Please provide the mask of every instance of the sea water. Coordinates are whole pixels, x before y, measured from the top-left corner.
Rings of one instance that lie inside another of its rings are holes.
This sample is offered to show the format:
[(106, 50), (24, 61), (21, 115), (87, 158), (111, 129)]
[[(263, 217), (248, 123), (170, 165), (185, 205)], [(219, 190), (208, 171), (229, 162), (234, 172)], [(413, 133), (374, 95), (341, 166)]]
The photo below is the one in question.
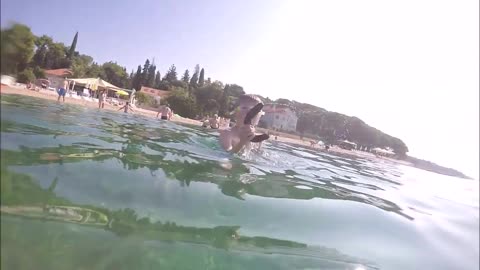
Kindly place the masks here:
[(1, 95), (1, 269), (353, 269), (479, 269), (479, 206), (478, 181), (445, 176), (386, 161), (347, 157), (277, 142), (265, 142), (260, 151), (255, 151), (246, 156), (231, 155), (224, 152), (217, 142), (216, 134), (210, 130), (130, 114), (118, 113), (14, 95)]

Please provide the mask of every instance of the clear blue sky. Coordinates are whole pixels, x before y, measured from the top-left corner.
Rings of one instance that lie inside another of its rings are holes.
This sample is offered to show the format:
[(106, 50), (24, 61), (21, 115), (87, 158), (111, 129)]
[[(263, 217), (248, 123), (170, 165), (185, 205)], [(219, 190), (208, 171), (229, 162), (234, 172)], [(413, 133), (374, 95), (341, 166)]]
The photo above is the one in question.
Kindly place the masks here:
[(213, 79), (224, 80), (220, 76), (228, 73), (229, 62), (234, 62), (242, 49), (255, 38), (256, 30), (262, 22), (262, 17), (268, 16), (269, 12), (279, 1), (258, 1), (253, 0), (237, 1), (173, 1), (138, 0), (134, 1), (71, 1), (1, 0), (1, 22), (3, 27), (14, 21), (28, 25), (36, 35), (46, 34), (55, 40), (70, 45), (76, 31), (79, 31), (77, 50), (82, 53), (90, 55), (99, 63), (112, 60), (116, 61), (121, 65), (126, 66), (129, 72), (139, 64), (143, 65), (146, 58), (155, 58), (155, 62), (162, 73), (172, 64), (176, 64), (179, 74), (186, 68), (192, 70), (195, 64), (199, 64), (206, 69), (206, 76)]
[(356, 116), (378, 129), (404, 140), (410, 149), (410, 154), (461, 170), (478, 177), (479, 169), (479, 1), (435, 0), (405, 0), (401, 1), (367, 0), (322, 1), (318, 0), (277, 0), (135, 1), (90, 1), (51, 1), (1, 0), (1, 18), (2, 28), (8, 21), (15, 21), (29, 25), (36, 35), (46, 34), (69, 46), (76, 31), (80, 31), (76, 50), (93, 57), (98, 63), (113, 60), (126, 67), (129, 72), (148, 58), (155, 58), (155, 62), (163, 75), (171, 64), (175, 64), (179, 74), (198, 63), (205, 68), (206, 76), (227, 83), (236, 83), (245, 87), (246, 92), (260, 94), (274, 99), (282, 97), (310, 103), (333, 111)]

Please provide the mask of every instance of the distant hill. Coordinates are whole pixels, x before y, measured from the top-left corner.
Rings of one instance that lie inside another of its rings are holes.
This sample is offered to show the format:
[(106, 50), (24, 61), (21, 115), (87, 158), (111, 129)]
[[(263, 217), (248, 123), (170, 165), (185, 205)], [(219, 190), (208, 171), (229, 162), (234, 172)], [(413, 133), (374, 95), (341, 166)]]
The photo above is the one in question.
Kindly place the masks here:
[(260, 96), (261, 99), (266, 103), (274, 102), (278, 104), (285, 104), (295, 108), (298, 118), (296, 133), (309, 137), (320, 139), (326, 143), (333, 144), (339, 139), (345, 139), (354, 142), (368, 151), (376, 147), (385, 148), (389, 147), (393, 149), (396, 154), (395, 158), (404, 160), (410, 162), (414, 167), (425, 170), (445, 175), (468, 179), (472, 179), (461, 172), (451, 168), (444, 167), (429, 161), (413, 157), (407, 155), (408, 149), (406, 145), (401, 139), (394, 137), (368, 125), (360, 119), (354, 116), (348, 116), (340, 113), (329, 111), (323, 108), (308, 104), (281, 98), (274, 101)]
[(445, 175), (457, 177), (467, 179), (471, 179), (473, 178), (467, 176), (461, 172), (457, 170), (450, 168), (444, 167), (429, 161), (409, 156), (407, 156), (405, 160), (411, 163), (414, 167), (425, 170)]
[(364, 123), (361, 119), (326, 110), (310, 104), (300, 103), (294, 101), (290, 104), (297, 108), (297, 112), (299, 119), (297, 126), (297, 132), (307, 132), (315, 134), (327, 141), (341, 137), (354, 142), (360, 145), (365, 146), (369, 149), (376, 147), (384, 148), (389, 147), (393, 149), (396, 154), (396, 158), (402, 159), (411, 163), (414, 167), (425, 170), (445, 175), (469, 179), (473, 179), (461, 172), (452, 168), (445, 167), (429, 161), (413, 157), (407, 155), (408, 149), (406, 145), (401, 139), (394, 137)]
[(348, 116), (340, 113), (334, 112), (306, 103), (302, 103), (295, 101), (291, 101), (287, 99), (278, 99), (274, 101), (261, 97), (266, 102), (274, 102), (280, 104), (285, 104), (295, 108), (298, 116), (297, 128), (296, 130), (298, 134), (310, 137), (315, 137), (329, 144), (333, 144), (339, 139), (346, 139), (355, 143), (368, 151), (376, 147), (385, 148), (390, 147), (396, 154), (396, 158), (404, 159), (408, 150), (407, 145), (400, 139), (385, 133), (375, 128), (370, 126), (360, 119), (353, 116)]

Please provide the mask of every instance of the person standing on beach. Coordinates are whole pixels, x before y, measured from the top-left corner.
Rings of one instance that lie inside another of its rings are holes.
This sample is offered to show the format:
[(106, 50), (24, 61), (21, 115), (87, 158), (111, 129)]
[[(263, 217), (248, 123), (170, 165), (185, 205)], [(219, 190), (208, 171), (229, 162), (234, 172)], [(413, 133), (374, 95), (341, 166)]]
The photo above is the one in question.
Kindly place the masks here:
[(60, 98), (63, 97), (63, 102), (65, 102), (65, 97), (68, 87), (68, 83), (67, 78), (64, 78), (63, 82), (62, 82), (60, 87), (58, 91), (58, 96), (59, 94), (57, 101), (60, 101)]
[(102, 108), (103, 110), (105, 102), (106, 98), (106, 90), (105, 90), (101, 92), (98, 98), (99, 98), (99, 108)]
[(129, 101), (132, 105), (135, 105), (134, 101), (135, 97), (136, 89), (133, 88), (131, 94), (130, 92)]

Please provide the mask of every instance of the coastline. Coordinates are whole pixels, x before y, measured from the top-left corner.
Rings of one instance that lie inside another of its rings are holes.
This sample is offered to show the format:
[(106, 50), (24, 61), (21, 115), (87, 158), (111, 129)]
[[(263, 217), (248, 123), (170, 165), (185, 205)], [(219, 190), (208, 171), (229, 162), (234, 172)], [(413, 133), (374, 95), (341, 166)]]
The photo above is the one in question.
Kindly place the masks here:
[[(56, 92), (48, 90), (41, 89), (39, 92), (20, 87), (16, 87), (1, 85), (0, 92), (1, 95), (8, 94), (15, 94), (34, 97), (55, 101), (57, 101), (58, 96)], [(65, 104), (74, 104), (92, 108), (98, 108), (98, 103), (81, 99), (76, 99), (65, 96)], [(201, 122), (192, 119), (184, 118), (176, 115), (172, 117), (171, 121), (176, 122), (184, 123), (186, 124), (201, 125)], [(143, 109), (135, 106), (134, 110), (135, 110), (134, 114), (138, 114), (149, 117), (156, 118), (157, 112)], [(114, 111), (118, 111), (120, 107), (105, 103), (104, 110)]]
[[(306, 148), (312, 150), (320, 151), (333, 154), (347, 156), (355, 158), (364, 158), (379, 162), (389, 161), (395, 163), (403, 165), (415, 167), (412, 163), (406, 161), (393, 159), (391, 158), (377, 156), (371, 153), (356, 150), (352, 151), (343, 149), (333, 145), (328, 151), (320, 148), (311, 148), (309, 140), (302, 140), (294, 135), (289, 134), (285, 134), (281, 132), (274, 132), (279, 135), (277, 141)], [(26, 88), (1, 85), (0, 91), (0, 95), (22, 95), (56, 101), (58, 97), (57, 93), (53, 91), (43, 89), (37, 92)], [(74, 104), (92, 108), (98, 108), (98, 104), (99, 103), (80, 99), (74, 99), (67, 96), (65, 99), (65, 103), (70, 104)], [(186, 118), (177, 115), (173, 115), (171, 121), (183, 124), (202, 126), (202, 122), (197, 120)], [(156, 118), (157, 112), (136, 107), (134, 114), (138, 114), (152, 118)], [(109, 111), (118, 112), (119, 107), (106, 103), (105, 104), (104, 109)]]

